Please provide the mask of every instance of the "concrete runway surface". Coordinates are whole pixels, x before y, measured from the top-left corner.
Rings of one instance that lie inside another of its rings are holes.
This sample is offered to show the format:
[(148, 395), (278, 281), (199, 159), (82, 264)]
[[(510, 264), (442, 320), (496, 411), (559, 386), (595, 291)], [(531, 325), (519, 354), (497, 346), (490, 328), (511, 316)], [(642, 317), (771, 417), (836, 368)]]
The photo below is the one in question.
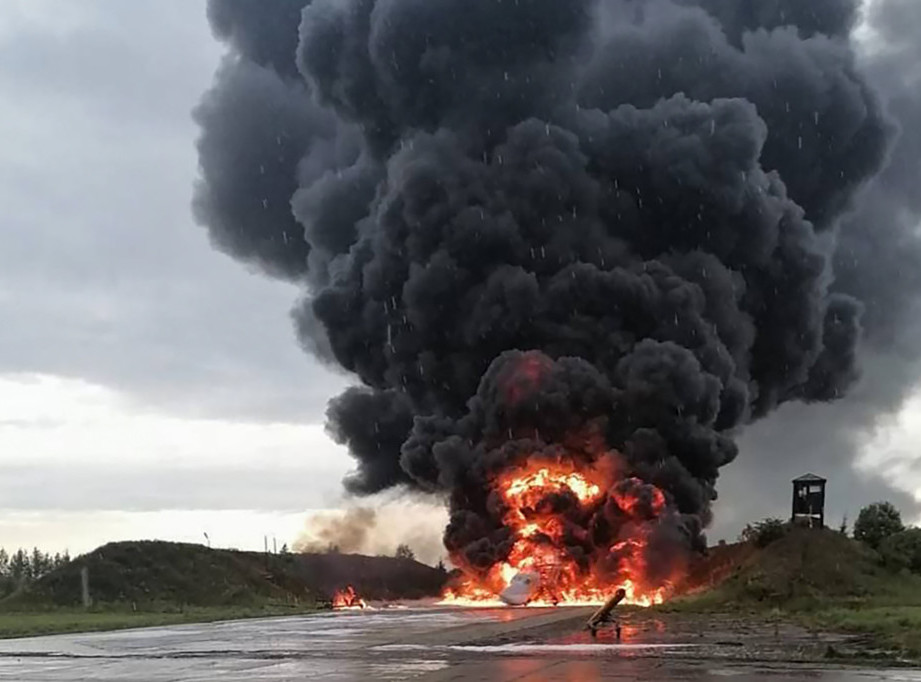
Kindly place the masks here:
[(586, 614), (575, 609), (470, 609), (408, 608), (358, 612), (326, 613), (311, 616), (0, 641), (0, 680), (23, 682), (203, 682), (207, 680), (284, 682), (373, 680), (472, 681), (476, 680), (588, 682), (610, 680), (777, 682), (781, 680), (809, 680), (813, 682), (921, 682), (921, 672), (905, 670), (878, 671), (778, 664), (761, 665), (695, 660), (682, 655), (682, 644), (566, 644), (535, 640), (510, 643), (509, 635), (577, 620)]

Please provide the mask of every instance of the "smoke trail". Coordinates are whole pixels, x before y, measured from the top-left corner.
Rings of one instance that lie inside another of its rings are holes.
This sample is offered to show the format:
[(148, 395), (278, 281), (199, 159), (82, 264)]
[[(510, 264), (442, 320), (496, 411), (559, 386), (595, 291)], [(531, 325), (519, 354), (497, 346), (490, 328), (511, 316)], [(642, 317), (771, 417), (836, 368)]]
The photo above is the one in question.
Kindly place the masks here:
[[(195, 115), (202, 129), (196, 211), (218, 247), (273, 274), (304, 282), (306, 297), (294, 314), (303, 345), (326, 353), (363, 383), (330, 403), (329, 428), (357, 460), (346, 488), (362, 495), (400, 484), (449, 494), (452, 516), (446, 537), (447, 547), (479, 568), (501, 559), (509, 546), (501, 512), (487, 493), (489, 477), (530, 457), (615, 462), (620, 476), (665, 490), (669, 513), (656, 520), (659, 534), (697, 545), (709, 518), (719, 469), (737, 456), (733, 433), (785, 403), (835, 400), (855, 382), (865, 296), (881, 276), (874, 263), (847, 257), (875, 217), (855, 214), (842, 223), (858, 192), (883, 165), (895, 130), (857, 65), (849, 36), (856, 19), (856, 2), (844, 0), (721, 3), (717, 0), (319, 0), (266, 6), (252, 0), (211, 0), (208, 17), (231, 51)], [(575, 557), (612, 546), (627, 521), (608, 505), (587, 518), (572, 512), (567, 543)], [(898, 328), (900, 318), (869, 301), (868, 323)], [(905, 234), (902, 225), (888, 228), (888, 244)]]
[(308, 516), (303, 530), (293, 544), (295, 552), (324, 553), (332, 550), (347, 554), (352, 553), (393, 556), (400, 545), (408, 545), (419, 560), (434, 565), (444, 556), (444, 549), (440, 539), (439, 522), (444, 523), (437, 513), (433, 518), (431, 508), (426, 505), (410, 503), (389, 503), (373, 509), (366, 507), (352, 507), (342, 511), (317, 512)]

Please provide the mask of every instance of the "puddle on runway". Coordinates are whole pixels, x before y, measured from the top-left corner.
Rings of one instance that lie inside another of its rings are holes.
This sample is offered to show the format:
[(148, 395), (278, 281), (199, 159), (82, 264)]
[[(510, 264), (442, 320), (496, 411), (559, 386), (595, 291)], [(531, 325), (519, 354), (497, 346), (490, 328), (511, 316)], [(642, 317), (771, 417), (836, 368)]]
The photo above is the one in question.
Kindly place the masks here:
[(639, 643), (631, 644), (605, 643), (569, 644), (559, 643), (541, 644), (517, 643), (515, 644), (480, 645), (445, 645), (389, 644), (372, 647), (370, 650), (380, 652), (417, 651), (443, 652), (448, 651), (469, 653), (536, 654), (579, 654), (618, 651), (663, 650), (674, 650), (695, 648), (700, 645), (687, 643)]

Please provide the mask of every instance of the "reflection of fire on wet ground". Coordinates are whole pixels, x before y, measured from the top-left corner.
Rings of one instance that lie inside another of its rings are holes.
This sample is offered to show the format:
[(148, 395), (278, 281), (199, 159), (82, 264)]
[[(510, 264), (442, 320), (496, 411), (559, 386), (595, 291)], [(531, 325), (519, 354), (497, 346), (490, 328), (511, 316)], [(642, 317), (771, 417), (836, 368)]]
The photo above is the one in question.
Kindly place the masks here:
[[(582, 629), (551, 639), (550, 643), (563, 645), (578, 644), (668, 644), (673, 638), (667, 637), (665, 623), (660, 620), (645, 620), (641, 623), (615, 620), (598, 629), (594, 637), (588, 632)], [(616, 636), (619, 625), (620, 637)]]

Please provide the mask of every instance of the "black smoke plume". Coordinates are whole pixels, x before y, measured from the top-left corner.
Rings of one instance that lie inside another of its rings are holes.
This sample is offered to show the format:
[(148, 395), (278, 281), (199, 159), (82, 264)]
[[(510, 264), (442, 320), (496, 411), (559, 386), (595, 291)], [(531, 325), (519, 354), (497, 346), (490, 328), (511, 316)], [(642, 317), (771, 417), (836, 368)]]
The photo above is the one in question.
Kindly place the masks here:
[[(533, 455), (596, 460), (616, 451), (625, 476), (662, 489), (668, 502), (669, 533), (695, 546), (709, 520), (719, 470), (737, 456), (733, 434), (787, 402), (835, 401), (856, 381), (864, 321), (897, 330), (899, 316), (865, 297), (886, 274), (873, 261), (847, 256), (869, 239), (879, 251), (890, 251), (906, 229), (854, 211), (860, 191), (886, 163), (890, 141), (898, 131), (857, 63), (850, 36), (857, 21), (857, 0), (407, 0), (323, 0), (265, 3), (258, 0), (211, 0), (208, 13), (216, 34), (230, 50), (197, 112), (202, 177), (194, 207), (219, 248), (274, 275), (303, 282), (306, 298), (294, 314), (303, 344), (327, 354), (362, 382), (329, 405), (330, 431), (349, 446), (358, 466), (345, 485), (362, 495), (399, 485), (448, 494), (453, 515), (445, 538), (449, 549), (481, 567), (502, 559), (509, 542), (487, 481), (500, 469)], [(617, 514), (608, 514), (604, 532), (590, 519), (573, 519), (572, 552), (583, 553), (618, 537)], [(604, 452), (574, 444), (587, 430), (600, 435)]]

